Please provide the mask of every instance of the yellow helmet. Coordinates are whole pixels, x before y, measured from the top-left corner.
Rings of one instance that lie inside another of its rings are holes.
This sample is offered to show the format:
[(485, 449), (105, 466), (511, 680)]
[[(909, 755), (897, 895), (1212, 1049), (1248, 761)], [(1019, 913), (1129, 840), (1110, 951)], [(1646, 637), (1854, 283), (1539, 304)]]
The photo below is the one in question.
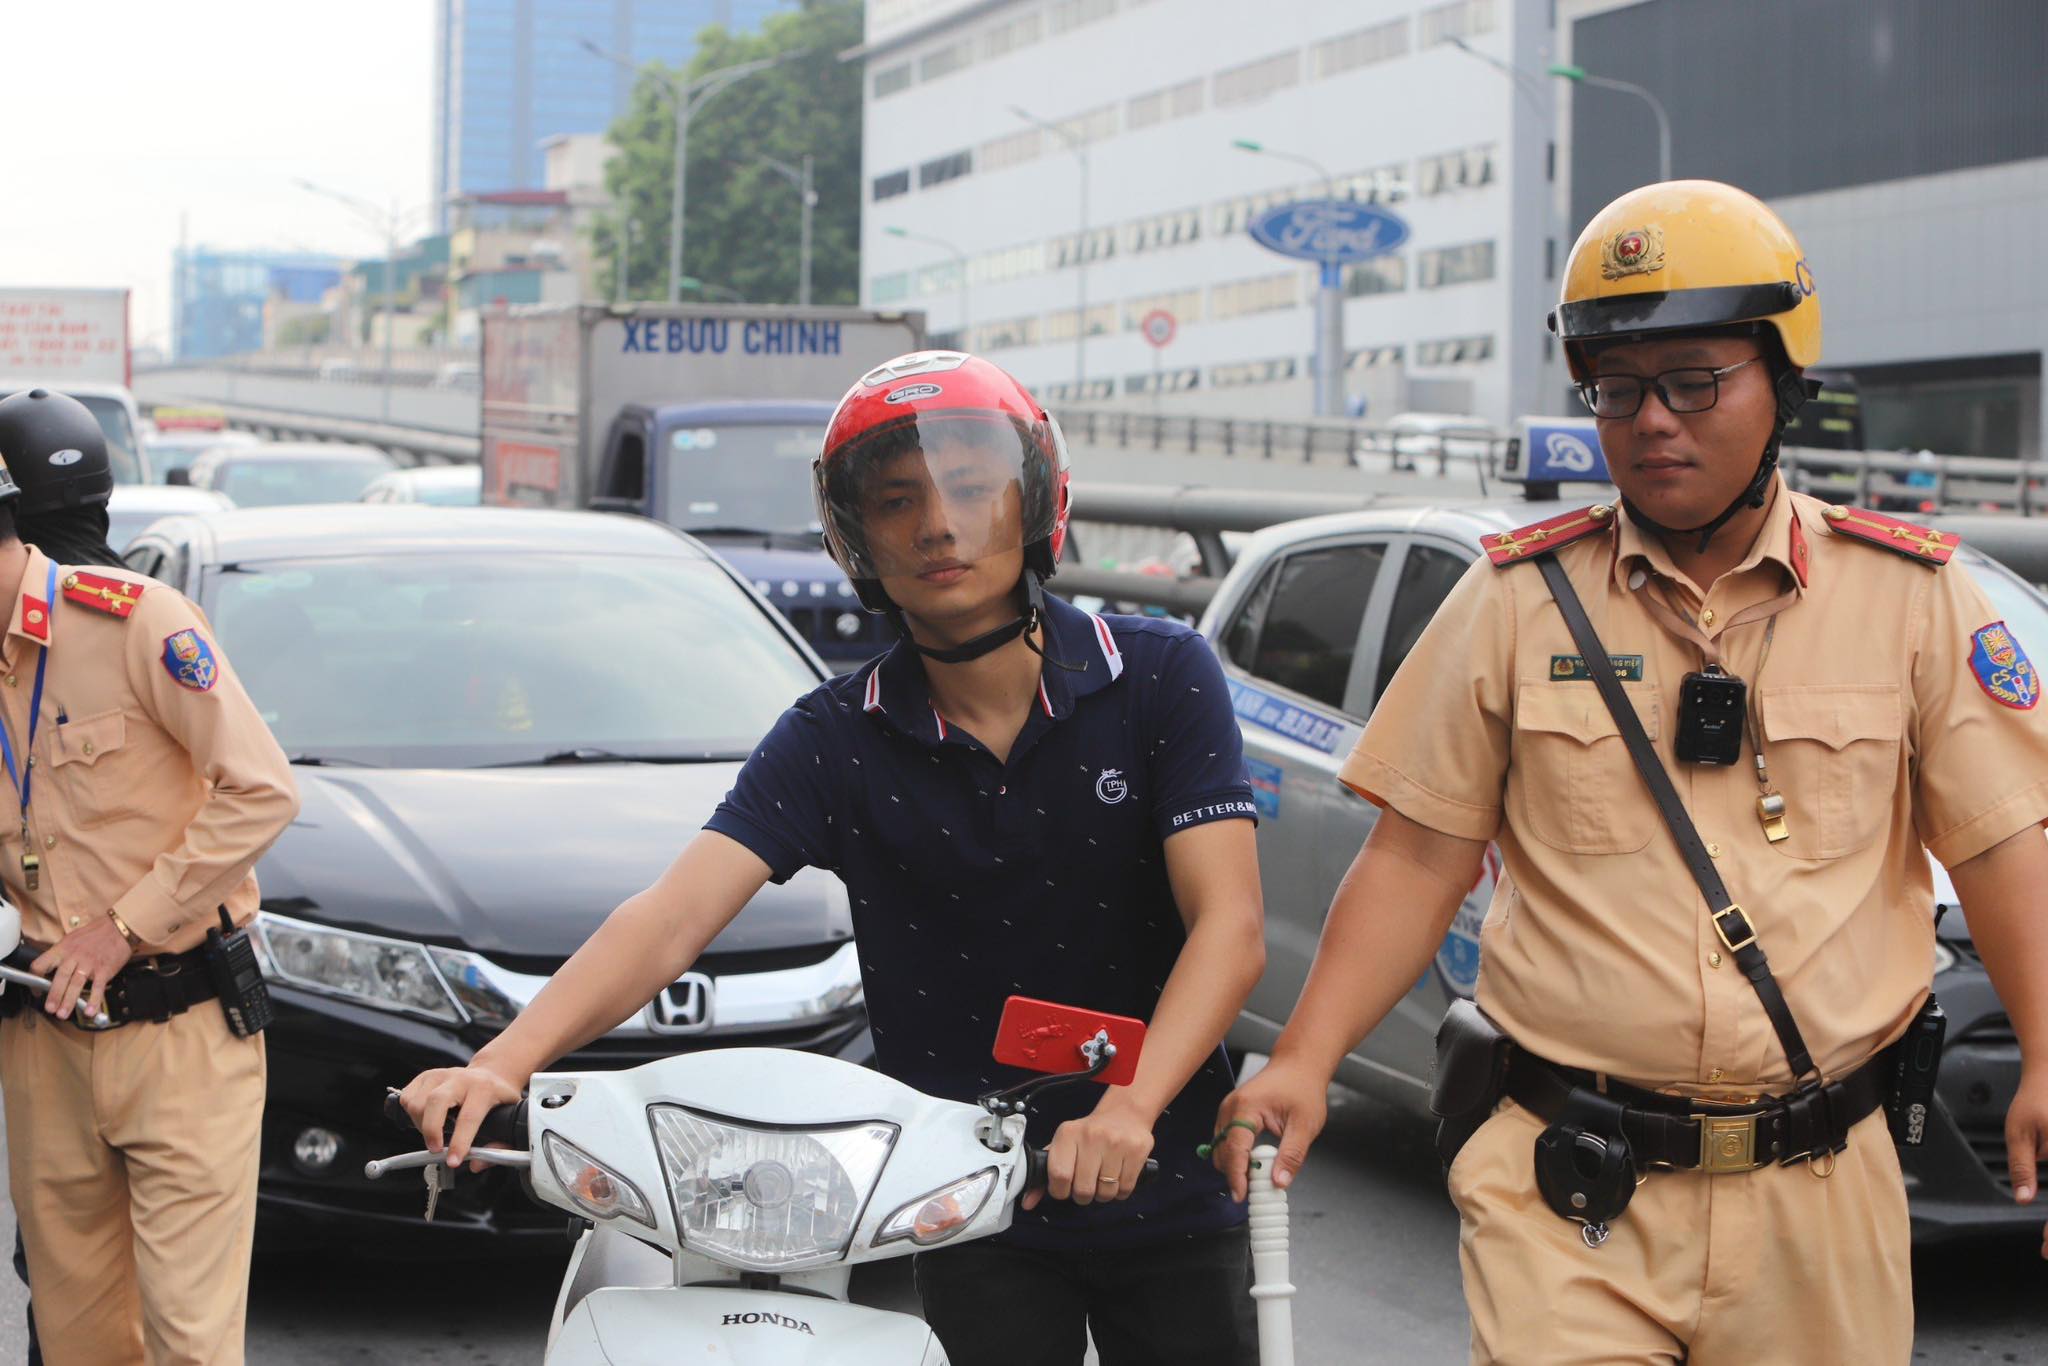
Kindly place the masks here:
[(1599, 211), (1579, 236), (1568, 259), (1558, 308), (1549, 315), (1548, 325), (1563, 343), (1574, 380), (1587, 380), (1584, 343), (1603, 340), (1620, 341), (1755, 322), (1773, 327), (1789, 364), (1803, 370), (1819, 360), (1822, 339), (1820, 308), (1812, 276), (1795, 236), (1769, 207), (1741, 190), (1712, 180), (1680, 180), (1649, 185), (1626, 193)]

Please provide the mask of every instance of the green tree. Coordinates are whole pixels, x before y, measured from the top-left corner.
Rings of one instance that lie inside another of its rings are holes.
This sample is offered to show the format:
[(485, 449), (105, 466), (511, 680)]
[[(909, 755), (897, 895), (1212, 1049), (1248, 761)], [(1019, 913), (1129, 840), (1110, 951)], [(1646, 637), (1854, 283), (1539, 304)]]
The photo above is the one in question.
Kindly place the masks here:
[[(761, 153), (796, 167), (807, 153), (814, 159), (813, 300), (820, 305), (858, 302), (862, 77), (860, 64), (839, 61), (838, 54), (862, 40), (862, 8), (858, 0), (804, 0), (800, 9), (768, 18), (759, 34), (733, 34), (716, 25), (703, 31), (684, 81), (742, 62), (791, 53), (779, 65), (738, 81), (706, 103), (692, 119), (689, 141), (684, 276), (732, 290), (750, 302), (794, 303), (799, 295), (799, 199), (795, 187), (757, 159)], [(669, 85), (651, 70), (637, 80), (627, 110), (610, 128), (608, 138), (619, 150), (605, 174), (615, 214), (591, 230), (607, 299), (614, 296), (620, 214), (631, 217), (629, 298), (666, 298), (674, 164), (674, 117)], [(698, 297), (685, 285), (684, 299)]]

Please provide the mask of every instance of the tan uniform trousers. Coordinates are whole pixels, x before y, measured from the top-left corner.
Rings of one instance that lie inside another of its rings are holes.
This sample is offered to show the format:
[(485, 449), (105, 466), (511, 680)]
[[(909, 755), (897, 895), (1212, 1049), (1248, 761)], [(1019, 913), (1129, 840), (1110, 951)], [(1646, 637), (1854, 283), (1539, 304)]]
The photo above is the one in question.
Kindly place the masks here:
[(4, 1091), (11, 1192), (28, 1254), (32, 1307), (46, 1360), (53, 1366), (239, 1366), (243, 1346), (266, 1072), (263, 1040), (234, 1037), (217, 1002), (204, 1001), (164, 1024), (138, 1023), (94, 1035), (48, 1018), (36, 1004), (0, 1025), (0, 1086)]
[(1636, 1191), (1603, 1247), (1588, 1248), (1578, 1225), (1551, 1212), (1536, 1188), (1533, 1147), (1544, 1123), (1507, 1101), (1461, 1150), (1449, 1173), (1449, 1190), (1461, 1214), (1461, 1263), (1472, 1328), (1471, 1360), (1503, 1366), (1613, 1366), (1687, 1362), (1693, 1366), (1888, 1365), (1910, 1361), (1913, 1331), (1907, 1202), (1894, 1144), (1881, 1110), (1856, 1125), (1829, 1178), (1819, 1179), (1803, 1164), (1719, 1175), (1655, 1170)]

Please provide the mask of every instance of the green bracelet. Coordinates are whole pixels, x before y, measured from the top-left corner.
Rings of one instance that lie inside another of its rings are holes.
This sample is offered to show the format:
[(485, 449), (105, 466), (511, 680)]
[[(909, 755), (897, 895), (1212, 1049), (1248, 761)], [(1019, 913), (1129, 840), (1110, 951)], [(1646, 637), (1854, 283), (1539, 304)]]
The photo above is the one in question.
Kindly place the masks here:
[(1196, 1150), (1198, 1157), (1209, 1158), (1226, 1138), (1231, 1128), (1243, 1128), (1250, 1131), (1256, 1136), (1260, 1130), (1260, 1126), (1250, 1121), (1240, 1118), (1229, 1121), (1223, 1131), (1218, 1133), (1210, 1142), (1198, 1146)]

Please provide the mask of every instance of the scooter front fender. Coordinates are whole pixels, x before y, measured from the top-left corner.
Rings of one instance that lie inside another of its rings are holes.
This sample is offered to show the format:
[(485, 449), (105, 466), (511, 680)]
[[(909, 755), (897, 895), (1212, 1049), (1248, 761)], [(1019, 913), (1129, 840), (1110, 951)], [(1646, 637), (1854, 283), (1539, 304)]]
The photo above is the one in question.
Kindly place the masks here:
[(608, 1287), (588, 1293), (569, 1314), (546, 1356), (547, 1366), (668, 1366), (681, 1360), (703, 1366), (947, 1366), (947, 1358), (927, 1325), (913, 1316), (811, 1296), (730, 1287)]

